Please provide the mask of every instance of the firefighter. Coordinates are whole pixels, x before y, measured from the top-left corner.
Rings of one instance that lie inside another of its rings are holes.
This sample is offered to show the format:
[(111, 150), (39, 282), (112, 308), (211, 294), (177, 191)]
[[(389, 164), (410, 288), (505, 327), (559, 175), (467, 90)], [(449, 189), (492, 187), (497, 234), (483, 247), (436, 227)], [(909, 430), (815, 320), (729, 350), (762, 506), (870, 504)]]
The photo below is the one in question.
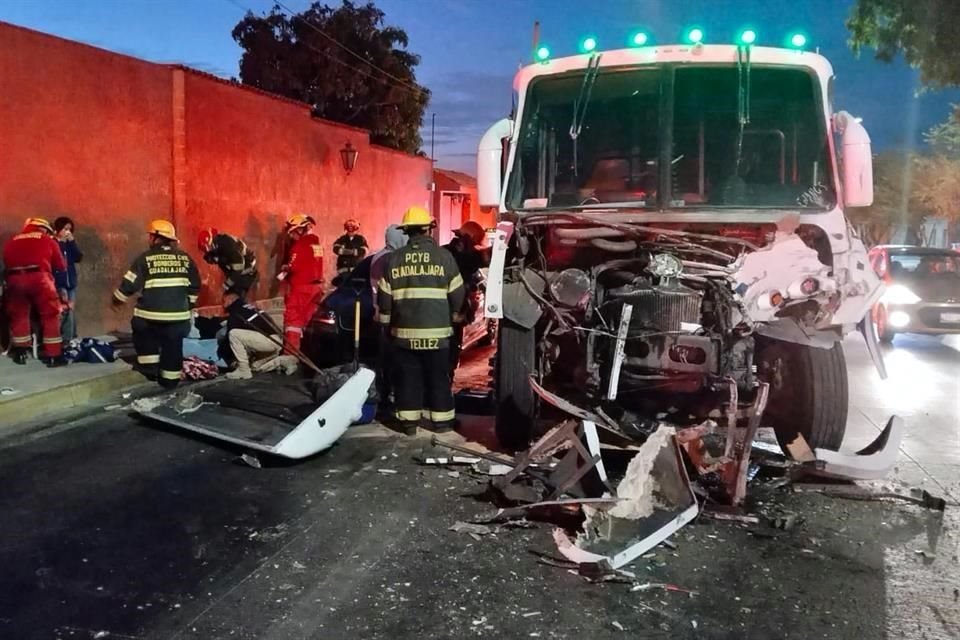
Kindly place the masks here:
[(139, 293), (131, 324), (139, 371), (165, 388), (175, 388), (179, 383), (183, 357), (183, 339), (189, 334), (200, 287), (198, 268), (190, 256), (179, 248), (174, 225), (166, 220), (154, 220), (148, 227), (149, 248), (136, 259), (124, 276), (119, 287), (113, 293), (112, 305), (118, 311), (130, 297)]
[(296, 214), (289, 217), (286, 223), (286, 232), (292, 243), (288, 258), (277, 277), (288, 284), (284, 302), (284, 339), (286, 344), (295, 349), (299, 349), (304, 328), (314, 313), (323, 293), (323, 250), (319, 237), (311, 231), (316, 223), (312, 217), (304, 214)]
[(333, 250), (337, 257), (336, 267), (338, 275), (346, 275), (364, 258), (369, 248), (366, 239), (361, 235), (357, 233), (360, 228), (359, 223), (354, 219), (347, 219), (344, 224), (345, 234), (338, 238), (333, 245)]
[(464, 283), (465, 289), (464, 301), (462, 307), (454, 317), (453, 333), (450, 350), (450, 362), (451, 372), (455, 371), (459, 363), (465, 327), (474, 322), (477, 312), (477, 293), (481, 277), (481, 269), (486, 266), (484, 256), (480, 249), (486, 240), (484, 228), (476, 221), (468, 221), (459, 229), (453, 232), (454, 236), (450, 243), (444, 246), (453, 256)]
[(6, 243), (3, 250), (3, 260), (6, 275), (5, 304), (12, 336), (12, 356), (15, 363), (22, 365), (27, 363), (27, 352), (31, 345), (31, 312), (35, 311), (40, 318), (42, 334), (42, 352), (47, 367), (58, 367), (67, 364), (62, 354), (62, 340), (60, 330), (60, 319), (62, 304), (55, 283), (54, 272), (64, 272), (67, 266), (58, 242), (53, 238), (54, 231), (48, 220), (41, 218), (28, 218), (21, 232)]
[(198, 237), (198, 247), (202, 254), (205, 262), (218, 265), (225, 275), (223, 288), (225, 295), (231, 294), (245, 300), (248, 292), (255, 284), (258, 277), (257, 262), (254, 252), (240, 239), (227, 233), (220, 233), (214, 228), (208, 228), (201, 231)]
[(409, 237), (408, 245), (390, 254), (385, 272), (378, 284), (379, 322), (388, 329), (393, 363), (392, 385), (394, 390), (396, 415), (401, 430), (408, 435), (414, 435), (421, 417), (429, 419), (435, 432), (447, 432), (453, 429), (455, 416), (449, 362), (449, 344), (452, 333), (452, 316), (462, 308), (464, 294), (463, 282), (452, 254), (437, 245), (429, 234), (436, 223), (424, 208), (413, 206), (404, 213), (401, 226)]

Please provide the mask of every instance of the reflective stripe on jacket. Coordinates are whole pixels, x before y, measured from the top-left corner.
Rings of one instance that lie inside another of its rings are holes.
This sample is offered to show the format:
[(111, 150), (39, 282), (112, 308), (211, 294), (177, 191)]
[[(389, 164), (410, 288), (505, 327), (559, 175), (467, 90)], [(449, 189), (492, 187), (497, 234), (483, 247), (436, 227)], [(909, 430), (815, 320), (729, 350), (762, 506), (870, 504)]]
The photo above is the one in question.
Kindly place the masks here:
[(463, 282), (452, 255), (440, 247), (428, 236), (413, 237), (407, 246), (390, 253), (384, 274), (378, 283), (379, 322), (389, 327), (391, 336), (400, 348), (422, 350), (447, 348), (452, 332), (452, 314), (460, 310), (464, 296)]
[(124, 276), (120, 285), (113, 295), (116, 300), (124, 303), (130, 296), (140, 293), (139, 299), (133, 313), (135, 317), (158, 322), (179, 322), (192, 319), (191, 311), (196, 305), (200, 287), (199, 271), (190, 256), (181, 250), (170, 246), (159, 245), (149, 249), (136, 259)]

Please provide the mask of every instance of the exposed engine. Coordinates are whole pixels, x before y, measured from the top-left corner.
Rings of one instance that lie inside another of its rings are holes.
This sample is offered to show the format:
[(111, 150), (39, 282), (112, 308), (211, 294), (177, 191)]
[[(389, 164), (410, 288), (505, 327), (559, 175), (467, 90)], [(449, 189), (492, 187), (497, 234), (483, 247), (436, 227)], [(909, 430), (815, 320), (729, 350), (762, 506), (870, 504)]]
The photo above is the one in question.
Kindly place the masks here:
[(594, 330), (587, 335), (588, 351), (593, 353), (592, 379), (607, 400), (619, 399), (629, 405), (630, 395), (650, 391), (696, 393), (722, 379), (733, 378), (744, 391), (753, 388), (752, 361), (753, 343), (748, 326), (736, 326), (742, 317), (727, 282), (704, 277), (682, 278), (683, 266), (679, 258), (669, 253), (651, 253), (635, 261), (600, 267), (596, 275), (594, 304), (586, 318)]

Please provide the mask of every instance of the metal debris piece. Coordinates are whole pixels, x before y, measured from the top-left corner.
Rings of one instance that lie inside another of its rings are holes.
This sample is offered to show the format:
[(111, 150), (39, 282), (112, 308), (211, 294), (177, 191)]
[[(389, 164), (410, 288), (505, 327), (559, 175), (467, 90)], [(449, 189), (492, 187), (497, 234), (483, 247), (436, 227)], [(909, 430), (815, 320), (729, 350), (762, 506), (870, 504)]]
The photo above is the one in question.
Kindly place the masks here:
[(459, 533), (464, 533), (479, 541), (481, 537), (493, 533), (493, 528), (484, 525), (459, 521), (452, 525), (448, 530)]
[(889, 499), (905, 501), (919, 506), (923, 508), (944, 512), (948, 502), (944, 499), (933, 495), (924, 489), (914, 488), (907, 494), (894, 491), (876, 491), (870, 488), (857, 485), (843, 485), (800, 483), (794, 485), (794, 491), (802, 493), (818, 493), (826, 496), (856, 500), (879, 501)]
[[(547, 499), (552, 500), (572, 491), (577, 483), (601, 461), (599, 450), (599, 442), (594, 431), (594, 439), (598, 450), (595, 455), (585, 447), (581, 438), (592, 439), (583, 432), (593, 428), (594, 423), (588, 420), (583, 422), (567, 420), (552, 428), (517, 459), (517, 463), (509, 473), (494, 479), (492, 484), (503, 491), (521, 474), (529, 472), (531, 465), (542, 462), (559, 451), (567, 451), (554, 470), (547, 477), (539, 478), (553, 490)], [(601, 482), (604, 482), (605, 473), (601, 473)]]
[(449, 477), (454, 478), (459, 478), (460, 476), (460, 472), (456, 471), (450, 471), (445, 474)]
[(699, 506), (689, 481), (673, 428), (661, 426), (644, 444), (629, 464), (624, 478), (617, 488), (618, 503), (607, 510), (586, 509), (587, 518), (575, 543), (562, 531), (554, 531), (554, 539), (562, 555), (570, 560), (580, 563), (606, 561), (615, 569), (622, 567), (661, 543), (695, 518), (699, 511)]
[(622, 632), (626, 630), (625, 629), (623, 625), (617, 621), (612, 621), (612, 626), (618, 630)]
[(803, 521), (796, 513), (788, 513), (777, 517), (771, 521), (771, 525), (775, 528), (783, 530), (789, 530)]
[(182, 415), (197, 411), (204, 403), (203, 398), (198, 394), (191, 391), (176, 394), (173, 407), (177, 414)]
[(425, 465), (437, 465), (441, 466), (452, 465), (473, 465), (480, 462), (481, 458), (477, 457), (459, 456), (415, 456), (415, 460), (420, 464)]
[(480, 473), (491, 476), (500, 476), (505, 475), (511, 471), (513, 467), (510, 465), (483, 461), (475, 465), (474, 469)]
[(704, 515), (716, 520), (742, 523), (747, 524), (759, 524), (760, 520), (757, 516), (743, 514), (731, 513), (716, 511), (704, 511)]
[(892, 416), (879, 436), (871, 443), (856, 453), (816, 449), (816, 472), (829, 476), (858, 480), (876, 480), (886, 477), (897, 461), (904, 430), (904, 421), (897, 416)]
[(244, 453), (237, 458), (237, 460), (248, 466), (252, 468), (261, 469), (262, 465), (259, 459), (256, 455), (249, 453)]
[(378, 473), (386, 475), (393, 475), (398, 473), (397, 470), (393, 469), (384, 468), (380, 468), (376, 470), (378, 471)]

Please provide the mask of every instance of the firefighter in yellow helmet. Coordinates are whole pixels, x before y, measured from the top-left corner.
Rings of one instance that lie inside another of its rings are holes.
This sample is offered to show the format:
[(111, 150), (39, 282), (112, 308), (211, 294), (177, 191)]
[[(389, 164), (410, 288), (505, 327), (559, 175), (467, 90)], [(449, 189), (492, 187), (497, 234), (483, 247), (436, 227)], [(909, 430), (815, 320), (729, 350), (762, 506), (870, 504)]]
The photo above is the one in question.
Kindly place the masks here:
[(409, 435), (414, 435), (421, 418), (427, 418), (437, 433), (453, 430), (455, 416), (449, 356), (453, 314), (460, 310), (464, 296), (463, 282), (453, 256), (435, 243), (430, 234), (435, 225), (433, 218), (424, 208), (415, 206), (405, 212), (400, 226), (409, 237), (408, 245), (390, 254), (384, 274), (378, 283), (378, 319), (387, 331), (393, 371), (391, 377), (395, 398), (395, 416), (402, 431)]
[(139, 294), (131, 323), (134, 344), (137, 355), (137, 369), (150, 379), (157, 380), (164, 388), (174, 388), (179, 383), (183, 356), (183, 340), (189, 333), (201, 283), (198, 270), (192, 258), (178, 247), (176, 232), (173, 224), (165, 220), (154, 220), (148, 227), (149, 248), (136, 259), (113, 294), (112, 304), (118, 309), (133, 295)]

